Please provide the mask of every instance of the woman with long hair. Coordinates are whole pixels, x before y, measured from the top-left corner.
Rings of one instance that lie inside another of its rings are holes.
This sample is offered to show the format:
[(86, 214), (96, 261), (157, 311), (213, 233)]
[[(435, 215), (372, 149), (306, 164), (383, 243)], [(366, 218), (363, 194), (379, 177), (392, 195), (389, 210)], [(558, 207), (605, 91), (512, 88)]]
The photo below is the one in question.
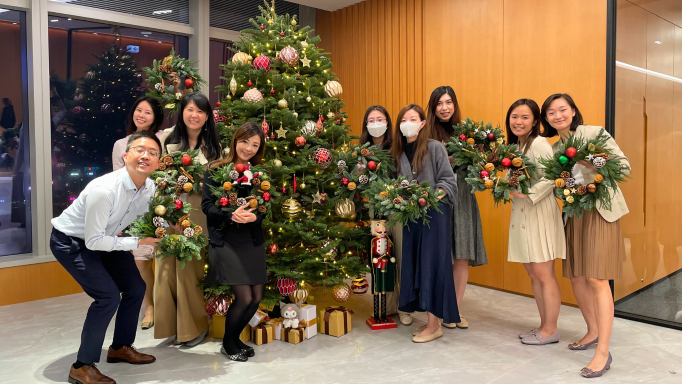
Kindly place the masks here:
[[(155, 98), (145, 96), (136, 100), (131, 109), (128, 116), (127, 136), (115, 142), (112, 153), (112, 160), (113, 170), (115, 171), (125, 166), (124, 156), (129, 136), (136, 132), (148, 130), (156, 135), (160, 139), (163, 133), (160, 129), (164, 119), (163, 112), (159, 103)], [(142, 245), (132, 252), (134, 256), (135, 262), (146, 285), (146, 290), (143, 303), (145, 308), (145, 314), (140, 327), (145, 330), (154, 326), (154, 304), (153, 299), (154, 283), (153, 262), (154, 246), (148, 245)]]
[[(621, 233), (620, 218), (629, 212), (627, 205), (620, 189), (611, 193), (611, 209), (607, 210), (598, 203), (595, 210), (585, 211), (580, 218), (572, 217), (566, 220), (565, 231), (567, 246), (566, 258), (563, 262), (563, 276), (571, 279), (571, 285), (587, 327), (587, 333), (583, 338), (569, 345), (570, 350), (585, 350), (592, 344), (598, 343), (595, 354), (590, 362), (580, 373), (585, 377), (599, 377), (609, 368), (612, 360), (609, 350), (614, 314), (614, 304), (609, 280), (623, 278), (623, 256), (624, 246)], [(573, 99), (567, 94), (558, 93), (548, 97), (542, 106), (541, 119), (544, 128), (543, 137), (552, 137), (559, 135), (560, 140), (555, 143), (552, 148), (555, 153), (571, 133), (586, 140), (597, 138), (603, 127), (583, 125), (583, 118)], [(629, 173), (629, 161), (610, 134), (605, 147), (611, 151), (610, 158), (618, 160), (628, 168), (624, 173)], [(581, 174), (584, 180), (592, 180), (597, 173), (595, 165), (583, 160), (574, 165), (573, 175)]]
[[(458, 166), (453, 169), (456, 175), (458, 196), (454, 200), (451, 216), (452, 268), (458, 306), (460, 309), (469, 277), (469, 266), (482, 266), (488, 263), (483, 237), (482, 226), (479, 208), (475, 195), (471, 193), (471, 189), (465, 181), (468, 172), (466, 166)], [(454, 90), (449, 86), (440, 86), (433, 90), (429, 100), (428, 107), (427, 125), (431, 133), (431, 138), (442, 143), (448, 142), (454, 133), (454, 126), (462, 121), (460, 108)], [(455, 324), (444, 322), (443, 326), (450, 328), (468, 328), (468, 321), (460, 315), (461, 321)], [(449, 157), (451, 164), (453, 159)]]
[[(241, 206), (232, 213), (222, 211), (216, 204), (216, 198), (212, 196), (211, 189), (219, 186), (211, 179), (211, 171), (226, 164), (261, 165), (265, 146), (265, 139), (262, 129), (254, 123), (246, 122), (236, 130), (230, 145), (230, 150), (225, 159), (212, 162), (204, 178), (206, 185), (203, 190), (202, 209), (208, 218), (209, 244), (208, 258), (210, 266), (206, 282), (211, 285), (229, 285), (232, 289), (234, 299), (225, 317), (225, 330), (221, 352), (231, 360), (244, 362), (255, 355), (254, 350), (239, 339), (240, 334), (256, 311), (262, 298), (263, 285), (267, 282), (266, 261), (262, 223), (263, 216), (253, 212), (255, 208), (250, 208), (246, 205)], [(233, 188), (239, 197), (249, 197), (252, 186), (234, 183)]]
[(440, 319), (447, 323), (460, 321), (453, 278), (451, 268), (450, 210), (457, 197), (457, 184), (443, 144), (430, 138), (431, 134), (423, 109), (417, 105), (411, 104), (399, 111), (397, 120), (400, 124), (401, 137), (394, 140), (390, 153), (395, 158), (398, 175), (428, 183), (432, 188), (440, 190), (442, 202), (438, 207), (441, 213), (433, 209), (429, 211), (430, 217), (428, 227), (420, 221), (407, 224), (403, 230), (401, 284), (399, 309), (405, 312), (428, 311), (428, 322), (414, 331), (413, 341), (420, 343), (431, 341), (443, 336)]
[(389, 113), (383, 106), (377, 105), (373, 105), (367, 109), (363, 120), (362, 131), (359, 144), (362, 146), (367, 143), (371, 143), (371, 145), (377, 145), (386, 150), (390, 150), (392, 145), (393, 137), (392, 123)]
[(539, 158), (548, 158), (553, 155), (552, 148), (546, 138), (539, 137), (541, 129), (540, 110), (536, 102), (530, 99), (520, 99), (513, 103), (508, 110), (505, 122), (508, 144), (517, 144), (524, 155), (528, 156), (533, 163), (537, 164), (536, 176), (531, 177), (528, 195), (516, 192), (510, 193), (513, 197), (509, 232), (508, 261), (522, 263), (531, 279), (531, 286), (541, 320), (540, 326), (519, 336), (523, 344), (542, 345), (558, 342), (560, 336), (557, 328), (557, 324), (561, 303), (561, 291), (555, 274), (554, 259), (564, 259), (566, 250), (561, 211), (554, 196), (554, 181), (545, 179), (543, 169), (539, 162)]
[[(205, 312), (203, 291), (200, 286), (204, 273), (204, 260), (189, 260), (182, 269), (177, 258), (157, 258), (154, 295), (155, 309), (155, 338), (167, 338), (175, 335), (175, 342), (190, 347), (198, 345), (208, 333), (208, 320)], [(213, 109), (207, 97), (200, 93), (194, 92), (183, 95), (176, 125), (172, 128), (165, 130), (161, 141), (163, 154), (200, 150), (195, 160), (207, 168), (210, 161), (221, 159), (221, 148), (213, 117)], [(206, 229), (206, 216), (199, 210), (192, 211), (191, 220)], [(180, 197), (197, 209), (201, 206), (202, 197), (192, 193), (188, 198), (186, 194)], [(176, 222), (174, 229), (180, 230)]]

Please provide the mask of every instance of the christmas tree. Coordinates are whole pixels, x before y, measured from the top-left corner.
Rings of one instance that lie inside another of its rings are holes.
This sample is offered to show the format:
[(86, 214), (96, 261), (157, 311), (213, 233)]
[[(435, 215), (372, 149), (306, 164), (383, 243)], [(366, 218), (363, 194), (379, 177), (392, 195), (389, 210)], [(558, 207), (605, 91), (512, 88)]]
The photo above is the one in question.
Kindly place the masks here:
[(64, 197), (65, 201), (55, 201), (55, 204), (66, 207), (70, 202), (70, 197), (74, 197), (93, 178), (112, 170), (111, 157), (112, 149), (115, 141), (126, 136), (126, 126), (129, 110), (144, 89), (140, 87), (141, 75), (133, 58), (120, 47), (119, 38), (97, 58), (97, 62), (89, 65), (89, 70), (84, 78), (79, 79), (72, 103), (70, 96), (67, 100), (67, 114), (60, 127), (53, 127), (53, 138), (56, 161), (60, 169), (57, 175), (55, 189), (61, 191), (58, 195)]
[[(231, 62), (222, 66), (227, 85), (216, 88), (227, 97), (219, 103), (218, 110), (224, 120), (220, 125), (224, 148), (228, 148), (233, 133), (243, 122), (253, 122), (261, 125), (266, 137), (265, 167), (279, 196), (272, 199), (272, 219), (263, 221), (266, 241), (269, 282), (264, 292), (264, 305), (275, 304), (295, 286), (298, 290), (295, 301), (305, 297), (306, 286), (334, 288), (334, 297), (343, 302), (349, 291), (343, 280), (363, 275), (368, 271), (366, 253), (370, 238), (369, 229), (363, 220), (369, 219), (359, 194), (352, 191), (368, 182), (370, 174), (363, 176), (367, 163), (365, 156), (352, 156), (349, 141), (356, 138), (345, 124), (346, 116), (341, 110), (344, 105), (339, 96), (343, 90), (331, 71), (332, 63), (316, 45), (320, 40), (309, 27), (298, 28), (296, 16), (276, 15), (274, 7), (266, 2), (258, 18), (249, 20), (254, 27), (241, 32), (240, 41), (234, 43), (236, 53)], [(358, 181), (358, 185), (342, 175), (350, 169)], [(376, 163), (387, 154), (377, 153)], [(342, 159), (353, 158), (353, 165)]]

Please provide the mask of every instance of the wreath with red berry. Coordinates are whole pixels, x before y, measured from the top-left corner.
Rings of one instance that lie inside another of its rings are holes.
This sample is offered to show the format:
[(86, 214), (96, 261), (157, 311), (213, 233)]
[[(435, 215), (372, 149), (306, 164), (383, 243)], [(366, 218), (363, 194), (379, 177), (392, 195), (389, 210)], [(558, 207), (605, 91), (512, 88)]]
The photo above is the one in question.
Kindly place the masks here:
[[(216, 183), (216, 187), (211, 187), (211, 191), (212, 195), (216, 200), (215, 204), (226, 212), (234, 212), (240, 207), (246, 205), (250, 208), (254, 209), (253, 213), (258, 213), (270, 219), (272, 215), (271, 206), (271, 199), (280, 196), (272, 184), (272, 181), (268, 175), (264, 167), (255, 165), (248, 165), (229, 163), (211, 170), (210, 178)], [(248, 197), (238, 197), (237, 188), (250, 187), (250, 192)]]
[(153, 60), (152, 66), (143, 68), (146, 75), (146, 80), (148, 87), (148, 91), (146, 95), (154, 98), (158, 100), (163, 108), (169, 110), (172, 117), (180, 108), (182, 98), (184, 94), (191, 92), (199, 92), (201, 89), (201, 85), (207, 83), (199, 76), (195, 61), (176, 56), (173, 47), (169, 56), (165, 57), (162, 61)]
[[(559, 148), (552, 158), (541, 159), (540, 163), (545, 166), (545, 177), (555, 182), (555, 196), (563, 202), (562, 211), (570, 217), (580, 217), (586, 211), (595, 209), (598, 201), (605, 210), (611, 210), (611, 191), (617, 191), (619, 183), (625, 181), (626, 176), (625, 171), (629, 171), (629, 167), (623, 164), (617, 159), (612, 158), (613, 153), (606, 146), (607, 141), (612, 137), (603, 128), (595, 139), (586, 140), (571, 134)], [(576, 180), (576, 176), (573, 172), (574, 167), (578, 161), (587, 161), (596, 167), (597, 173), (592, 180)]]
[(162, 156), (159, 160), (158, 170), (152, 173), (150, 177), (155, 183), (157, 187), (157, 192), (161, 194), (175, 194), (179, 196), (184, 193), (201, 195), (201, 180), (205, 171), (204, 167), (196, 160), (199, 150), (184, 152), (176, 152)]
[(463, 166), (465, 170), (469, 167), (487, 159), (492, 153), (495, 148), (504, 143), (504, 135), (502, 131), (499, 127), (493, 127), (491, 123), (475, 122), (468, 118), (454, 126), (454, 133), (450, 140), (446, 145), (449, 154), (454, 160), (453, 167), (458, 166)]
[(420, 183), (415, 179), (411, 180), (401, 176), (396, 180), (391, 179), (372, 183), (368, 189), (364, 192), (364, 196), (369, 199), (369, 204), (374, 210), (375, 214), (389, 218), (389, 226), (399, 222), (405, 225), (411, 222), (416, 222), (420, 218), (423, 224), (428, 225), (430, 216), (429, 212), (431, 208), (435, 209), (438, 213), (442, 213), (438, 207), (441, 202), (439, 198), (442, 194), (442, 191), (431, 188), (428, 182)]
[(376, 146), (370, 146), (370, 142), (363, 145), (351, 148), (347, 153), (339, 152), (339, 159), (336, 164), (337, 170), (335, 177), (341, 185), (335, 194), (338, 196), (351, 199), (358, 194), (362, 195), (365, 190), (373, 183), (379, 181), (388, 181), (390, 173), (396, 170), (389, 152)]

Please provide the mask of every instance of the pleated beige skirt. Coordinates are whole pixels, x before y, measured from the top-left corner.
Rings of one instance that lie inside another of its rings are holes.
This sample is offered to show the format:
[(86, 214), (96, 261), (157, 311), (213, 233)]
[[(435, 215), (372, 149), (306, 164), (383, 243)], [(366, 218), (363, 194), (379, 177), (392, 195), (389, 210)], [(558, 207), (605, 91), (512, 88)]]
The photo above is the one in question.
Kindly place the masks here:
[(585, 212), (580, 218), (569, 218), (565, 228), (567, 247), (567, 253), (566, 258), (563, 262), (563, 277), (567, 278), (576, 277), (584, 277), (608, 280), (623, 278), (623, 262), (624, 248), (619, 219), (609, 224), (597, 210)]

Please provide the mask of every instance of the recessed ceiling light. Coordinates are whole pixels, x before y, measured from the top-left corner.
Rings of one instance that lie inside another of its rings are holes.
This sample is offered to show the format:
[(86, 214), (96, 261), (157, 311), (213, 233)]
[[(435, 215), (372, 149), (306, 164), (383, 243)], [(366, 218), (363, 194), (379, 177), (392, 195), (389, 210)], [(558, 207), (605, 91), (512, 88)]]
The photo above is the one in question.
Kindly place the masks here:
[(93, 33), (93, 35), (98, 35), (98, 33)]
[(162, 43), (162, 41), (158, 41), (158, 43)]
[(151, 32), (141, 32), (141, 34), (146, 35), (150, 35), (153, 33)]
[(659, 45), (663, 43), (662, 42), (657, 40), (657, 41), (654, 42), (654, 43)]
[(69, 21), (73, 19), (71, 18), (66, 19), (69, 20)]
[(49, 21), (53, 22), (57, 22), (60, 20), (56, 19), (54, 19)]
[(0, 13), (9, 12), (9, 10), (7, 9), (0, 9)]
[(155, 15), (168, 14), (174, 12), (171, 10), (157, 10), (159, 11), (154, 11), (153, 14)]

